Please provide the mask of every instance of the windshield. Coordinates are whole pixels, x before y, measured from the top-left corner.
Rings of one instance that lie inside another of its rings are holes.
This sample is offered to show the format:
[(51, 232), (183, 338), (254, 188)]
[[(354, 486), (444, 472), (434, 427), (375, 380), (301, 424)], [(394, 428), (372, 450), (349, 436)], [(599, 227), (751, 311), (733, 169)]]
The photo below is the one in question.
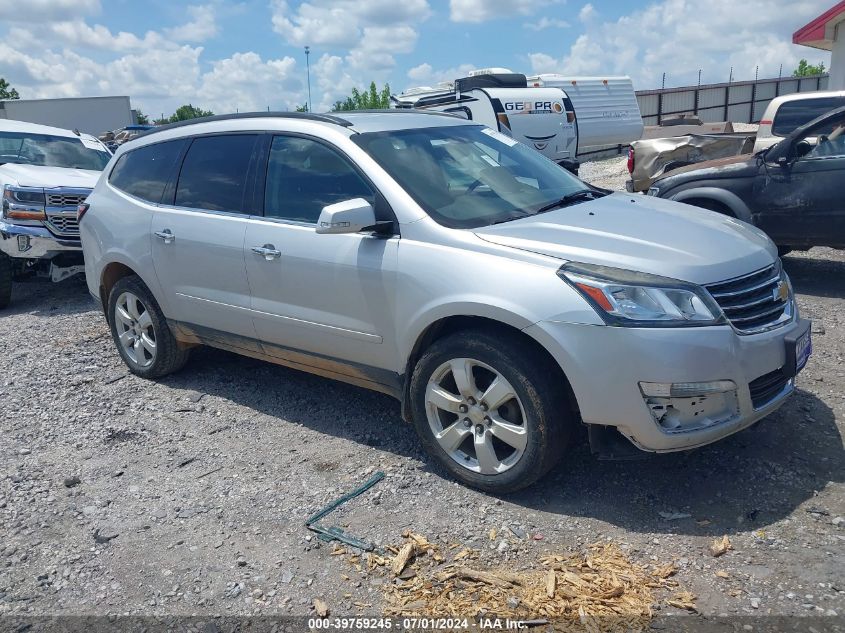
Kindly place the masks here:
[(102, 171), (110, 159), (110, 154), (101, 149), (89, 148), (78, 138), (0, 131), (0, 164), (7, 163), (80, 169)]
[(565, 170), (533, 150), (498, 132), (478, 126), (451, 126), (445, 127), (366, 133), (353, 136), (353, 140), (380, 164), (422, 207), (436, 222), (454, 228), (473, 228), (533, 215), (569, 195), (581, 191), (592, 191), (587, 185)]

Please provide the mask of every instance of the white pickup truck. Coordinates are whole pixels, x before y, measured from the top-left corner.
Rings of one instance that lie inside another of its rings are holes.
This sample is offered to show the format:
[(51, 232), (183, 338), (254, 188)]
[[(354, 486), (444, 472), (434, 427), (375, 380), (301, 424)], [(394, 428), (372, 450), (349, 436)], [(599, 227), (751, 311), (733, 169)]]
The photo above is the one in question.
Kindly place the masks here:
[(77, 219), (77, 209), (94, 187), (111, 154), (105, 146), (93, 136), (63, 129), (12, 120), (1, 120), (0, 125), (0, 187), (2, 191), (2, 211), (0, 215), (0, 309), (10, 302), (12, 280), (30, 273), (49, 275), (55, 282), (84, 271)]

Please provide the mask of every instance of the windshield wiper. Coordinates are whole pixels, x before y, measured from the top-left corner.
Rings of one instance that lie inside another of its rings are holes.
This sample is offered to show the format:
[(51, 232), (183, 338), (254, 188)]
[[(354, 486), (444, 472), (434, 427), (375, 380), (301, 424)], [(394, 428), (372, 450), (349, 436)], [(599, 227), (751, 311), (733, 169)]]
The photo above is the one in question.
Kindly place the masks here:
[(534, 214), (540, 214), (554, 209), (563, 207), (583, 201), (595, 199), (606, 195), (592, 190), (586, 189), (568, 194), (557, 200), (541, 207), (534, 212)]

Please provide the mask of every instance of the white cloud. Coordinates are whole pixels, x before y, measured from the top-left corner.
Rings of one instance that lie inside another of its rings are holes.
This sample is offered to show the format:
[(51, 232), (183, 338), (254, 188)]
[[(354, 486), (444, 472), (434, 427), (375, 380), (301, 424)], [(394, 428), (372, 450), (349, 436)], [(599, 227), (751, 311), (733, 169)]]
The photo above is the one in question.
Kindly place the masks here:
[(98, 13), (101, 9), (100, 0), (0, 0), (0, 19), (4, 20), (26, 22), (34, 19), (40, 24), (54, 21), (71, 19), (83, 15)]
[(586, 3), (580, 10), (578, 16), (579, 20), (586, 23), (591, 21), (595, 19), (598, 15), (598, 13), (591, 3)]
[[(415, 49), (418, 38), (417, 25), (432, 14), (427, 0), (312, 0), (304, 2), (294, 8), (285, 0), (271, 0), (273, 29), (283, 37), (286, 43), (297, 46), (310, 46), (324, 54), (315, 72), (333, 70), (338, 81), (329, 80), (321, 93), (320, 103), (331, 104), (337, 98), (347, 96), (352, 87), (364, 88), (372, 79), (379, 83), (385, 80), (396, 64), (396, 56), (410, 53)], [(338, 85), (348, 86), (345, 93), (339, 94)]]
[(202, 42), (215, 36), (218, 34), (218, 27), (216, 23), (216, 15), (215, 8), (211, 5), (191, 5), (186, 9), (191, 19), (190, 21), (180, 26), (165, 29), (164, 34), (170, 38), (182, 42)]
[(232, 57), (212, 63), (212, 71), (203, 74), (197, 94), (197, 102), (218, 112), (250, 111), (294, 109), (296, 105), (304, 102), (303, 98), (292, 98), (304, 94), (304, 77), (300, 78), (295, 59), (288, 57), (263, 61), (259, 55), (253, 52), (235, 53)]
[(544, 16), (535, 22), (527, 22), (522, 26), (525, 28), (536, 31), (540, 31), (551, 28), (567, 28), (570, 26), (569, 22), (558, 18), (551, 18)]
[(99, 24), (90, 25), (83, 19), (47, 22), (36, 27), (29, 25), (12, 26), (6, 39), (7, 43), (20, 49), (28, 49), (33, 41), (49, 41), (52, 45), (61, 44), (65, 46), (123, 52), (149, 50), (153, 48), (177, 49), (180, 42), (200, 42), (214, 36), (217, 32), (214, 8), (210, 6), (195, 6), (188, 7), (188, 14), (193, 19), (182, 25), (164, 29), (163, 32), (149, 31), (142, 37), (129, 32), (122, 31), (114, 33), (106, 26)]
[(434, 86), (438, 83), (448, 81), (467, 76), (470, 71), (474, 70), (476, 66), (466, 63), (446, 69), (436, 70), (428, 63), (424, 63), (410, 69), (407, 73), (408, 78), (413, 82), (413, 85), (408, 87), (425, 86)]
[(353, 49), (364, 35), (364, 29), (368, 27), (395, 27), (408, 26), (429, 18), (430, 10), (427, 0), (314, 0), (301, 4), (293, 11), (285, 0), (271, 0), (273, 30), (283, 36), (289, 44), (345, 48)]
[(517, 15), (531, 15), (541, 8), (550, 4), (560, 3), (566, 0), (450, 0), (450, 19), (455, 22), (479, 23), (494, 19)]
[(828, 0), (808, 0), (800, 3), (789, 0), (747, 0), (741, 4), (733, 0), (710, 0), (706, 11), (702, 11), (697, 0), (660, 0), (644, 8), (609, 22), (587, 21), (585, 33), (579, 36), (564, 56), (558, 57), (539, 51), (528, 54), (532, 72), (564, 72), (568, 74), (627, 74), (633, 77), (638, 89), (659, 87), (663, 71), (667, 73), (667, 86), (695, 83), (699, 69), (703, 70), (702, 81), (707, 82), (727, 81), (732, 65), (735, 79), (751, 79), (758, 64), (761, 77), (777, 76), (779, 65), (783, 64), (785, 74), (789, 74), (802, 56), (814, 61), (830, 59), (826, 54), (791, 44), (791, 34), (796, 29), (828, 8)]

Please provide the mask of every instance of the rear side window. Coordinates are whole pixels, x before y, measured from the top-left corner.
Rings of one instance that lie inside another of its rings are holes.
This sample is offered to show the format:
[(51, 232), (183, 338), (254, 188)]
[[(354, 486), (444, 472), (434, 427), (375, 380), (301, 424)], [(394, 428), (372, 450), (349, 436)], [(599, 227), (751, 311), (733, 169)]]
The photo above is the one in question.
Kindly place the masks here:
[(122, 155), (118, 160), (109, 177), (110, 184), (116, 188), (150, 203), (159, 203), (177, 160), (185, 143), (184, 138), (145, 146), (131, 151)]
[(246, 211), (245, 198), (249, 167), (258, 136), (254, 134), (241, 135), (237, 134), (194, 138), (183, 162), (176, 190), (175, 206), (209, 210), (228, 211), (242, 213)]
[(786, 136), (790, 134), (796, 129), (831, 110), (838, 107), (845, 106), (845, 97), (830, 97), (826, 98), (813, 98), (783, 103), (776, 113), (772, 127), (772, 134), (778, 136)]

